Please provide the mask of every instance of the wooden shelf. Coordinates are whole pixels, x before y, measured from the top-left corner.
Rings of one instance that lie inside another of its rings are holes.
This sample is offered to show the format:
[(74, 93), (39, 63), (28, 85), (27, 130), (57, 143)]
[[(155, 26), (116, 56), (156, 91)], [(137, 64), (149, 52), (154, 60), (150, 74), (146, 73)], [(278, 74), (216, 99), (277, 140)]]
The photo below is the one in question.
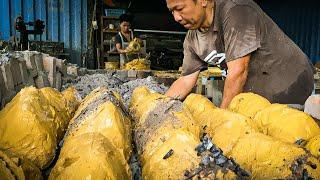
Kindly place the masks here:
[(119, 17), (109, 16), (101, 16), (100, 19), (100, 28), (101, 26), (100, 33), (101, 38), (100, 45), (100, 52), (99, 63), (99, 67), (101, 67), (104, 65), (104, 61), (110, 58), (111, 57), (115, 57), (117, 54), (119, 57), (119, 53), (117, 52), (109, 52), (110, 50), (110, 42), (107, 42), (120, 31), (118, 31), (116, 26), (115, 29), (108, 29), (109, 25), (110, 24), (114, 24), (114, 25), (119, 23)]

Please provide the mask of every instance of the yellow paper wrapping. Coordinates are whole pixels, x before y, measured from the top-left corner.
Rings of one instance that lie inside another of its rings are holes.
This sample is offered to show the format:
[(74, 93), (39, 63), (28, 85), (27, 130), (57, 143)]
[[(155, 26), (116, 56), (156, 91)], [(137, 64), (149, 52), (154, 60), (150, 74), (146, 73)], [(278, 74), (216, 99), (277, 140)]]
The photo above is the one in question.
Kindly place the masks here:
[[(212, 138), (214, 143), (223, 150), (224, 154), (235, 159), (236, 162), (240, 164), (240, 166), (248, 171), (252, 174), (251, 179), (281, 179), (286, 178), (292, 175), (291, 166), (296, 160), (302, 156), (307, 156), (306, 152), (301, 148), (299, 148), (293, 144), (286, 143), (269, 136), (260, 133), (257, 128), (250, 119), (242, 115), (225, 110), (219, 109), (206, 104), (210, 101), (200, 95), (193, 95), (189, 98), (197, 99), (197, 104), (187, 98), (183, 104), (192, 112), (194, 118), (202, 127), (206, 127), (205, 130)], [(310, 174), (315, 178), (320, 177), (320, 167), (318, 166), (314, 169), (307, 165), (305, 165), (308, 172)], [(318, 165), (319, 161), (313, 159), (315, 164)]]
[[(200, 161), (199, 157), (196, 154), (195, 148), (200, 142), (199, 138), (200, 134), (200, 130), (198, 125), (191, 116), (190, 112), (182, 108), (182, 103), (178, 101), (164, 96), (157, 93), (152, 93), (145, 87), (140, 87), (135, 89), (132, 96), (132, 100), (130, 104), (130, 111), (134, 114), (135, 126), (134, 124), (135, 139), (143, 170), (142, 175), (144, 179), (183, 179), (185, 170), (195, 169)], [(165, 158), (163, 158), (171, 152), (172, 154)]]
[(4, 152), (0, 151), (0, 179), (3, 180), (25, 180), (24, 171), (23, 173), (22, 167), (18, 167), (16, 163), (5, 154)]
[(77, 109), (81, 101), (82, 100), (80, 95), (77, 90), (73, 87), (70, 87), (68, 88), (62, 92), (63, 97), (67, 100), (67, 107), (69, 108), (67, 108), (69, 113), (73, 115)]
[(150, 63), (148, 63), (146, 59), (142, 58), (140, 59), (135, 59), (125, 64), (124, 68), (122, 69), (127, 70), (150, 70)]
[(312, 155), (316, 156), (316, 157), (320, 158), (320, 135), (318, 135), (310, 139), (306, 146), (306, 149), (308, 149)]
[(74, 113), (74, 110), (69, 110), (68, 104), (66, 99), (64, 98), (63, 94), (54, 89), (49, 87), (46, 87), (39, 90), (46, 99), (50, 106), (49, 110), (50, 110), (54, 118), (53, 120), (56, 126), (55, 132), (56, 130), (58, 138), (59, 139), (61, 139), (67, 127), (69, 122), (72, 117), (72, 113)]
[[(180, 130), (174, 131), (176, 132), (171, 132), (172, 134), (168, 139), (157, 147), (155, 152), (151, 155), (144, 165), (142, 174), (144, 179), (184, 179), (184, 171), (197, 166), (199, 162), (199, 158), (196, 154), (194, 148), (199, 144), (199, 140), (198, 140), (191, 134)], [(168, 158), (164, 160), (163, 158), (172, 148), (173, 154)]]
[[(203, 96), (198, 94), (191, 94), (185, 99), (184, 104), (186, 109), (187, 108), (192, 114), (195, 120), (196, 121), (201, 125), (202, 129), (206, 129), (208, 131), (212, 130), (229, 120), (242, 122), (240, 123), (245, 124), (246, 124), (247, 127), (249, 124), (252, 129), (256, 130), (255, 125), (252, 120), (243, 115), (226, 110), (215, 107), (213, 103)], [(209, 125), (210, 129), (205, 128)], [(202, 117), (200, 118), (195, 118), (197, 117)], [(236, 123), (238, 122), (233, 122)]]
[(201, 77), (205, 77), (210, 78), (208, 77), (216, 76), (220, 77), (222, 76), (222, 72), (224, 72), (218, 67), (208, 67), (208, 69), (204, 71), (203, 71), (198, 75)]
[[(70, 122), (68, 128), (59, 159), (50, 176), (51, 179), (79, 179), (84, 179), (88, 178), (95, 179), (131, 179), (131, 172), (127, 161), (129, 160), (131, 153), (131, 129), (130, 120), (121, 108), (122, 104), (118, 94), (113, 93), (105, 88), (97, 88), (88, 95), (81, 103), (74, 116)], [(65, 162), (69, 162), (69, 163), (65, 166)], [(81, 173), (76, 173), (81, 169)], [(76, 158), (70, 162), (69, 159), (73, 159)]]
[(75, 137), (71, 137), (66, 139), (62, 148), (60, 156), (55, 166), (50, 173), (49, 180), (62, 180), (95, 179), (126, 180), (131, 179), (131, 176), (127, 173), (130, 171), (128, 165), (122, 161), (123, 156), (118, 150), (106, 137), (99, 133), (86, 133)]
[(15, 156), (32, 161), (38, 168), (43, 168), (50, 164), (55, 155), (56, 147), (60, 137), (62, 137), (64, 131), (72, 115), (72, 110), (68, 108), (67, 101), (62, 94), (51, 88), (44, 88), (40, 90), (33, 87), (28, 87), (21, 90), (5, 108), (0, 113), (0, 148)]
[(307, 140), (315, 136), (320, 134), (320, 129), (319, 127), (312, 117), (301, 111), (287, 107), (286, 105), (277, 104), (273, 104), (260, 111), (255, 115), (254, 120), (255, 123), (258, 127), (261, 132), (267, 135), (274, 137), (283, 141), (293, 143), (300, 139)]
[(267, 107), (272, 104), (267, 100), (267, 99), (263, 97), (253, 93), (240, 93), (240, 94), (234, 97), (228, 107), (228, 110), (244, 115), (250, 118), (253, 118), (257, 112)]
[(250, 93), (242, 93), (234, 97), (229, 106), (228, 109), (234, 112), (242, 114), (252, 119), (255, 127), (262, 133), (276, 138), (281, 140), (287, 142), (293, 143), (300, 139), (307, 140), (319, 134), (320, 134), (320, 129), (316, 122), (308, 115), (301, 111), (290, 108), (285, 105), (279, 104), (271, 104), (268, 100), (263, 97), (256, 94)]
[(114, 70), (119, 69), (119, 62), (117, 61), (115, 62), (105, 62), (105, 69), (110, 70)]
[(139, 52), (141, 49), (142, 46), (143, 48), (143, 42), (142, 40), (138, 38), (134, 38), (131, 42), (130, 40), (128, 47), (127, 47), (129, 55), (130, 54), (139, 53)]
[(19, 164), (21, 167), (24, 173), (25, 177), (26, 180), (41, 180), (43, 179), (42, 174), (39, 168), (34, 165), (33, 163), (28, 160), (22, 160), (20, 157), (19, 160)]
[[(230, 155), (232, 157), (244, 168), (250, 170), (253, 179), (282, 179), (288, 177), (292, 174), (290, 168), (293, 162), (298, 158), (303, 155), (305, 155), (305, 151), (301, 148), (299, 148), (291, 144), (285, 143), (260, 133), (254, 133), (252, 134), (242, 136), (244, 137), (239, 138), (233, 149), (231, 150)], [(320, 175), (318, 172), (316, 178)], [(320, 170), (319, 166), (317, 170)], [(314, 172), (314, 170), (309, 172)]]
[[(77, 136), (84, 133), (93, 132), (100, 133), (103, 135), (118, 148), (128, 161), (132, 150), (131, 145), (131, 124), (130, 120), (124, 113), (117, 105), (121, 103), (116, 94), (110, 91), (105, 88), (98, 88), (88, 95), (83, 101), (76, 112), (70, 123), (68, 131), (68, 136)], [(88, 112), (85, 114), (82, 112)]]

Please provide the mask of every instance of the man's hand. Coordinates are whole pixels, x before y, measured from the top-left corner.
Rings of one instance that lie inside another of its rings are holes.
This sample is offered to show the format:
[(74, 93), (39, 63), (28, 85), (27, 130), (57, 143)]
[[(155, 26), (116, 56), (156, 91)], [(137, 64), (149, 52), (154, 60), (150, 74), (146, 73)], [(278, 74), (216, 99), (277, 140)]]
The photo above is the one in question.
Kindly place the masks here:
[(220, 107), (225, 109), (226, 108), (227, 108), (233, 98), (234, 97), (243, 91), (243, 88), (247, 79), (249, 69), (248, 65), (249, 67), (250, 54), (248, 55), (238, 59), (227, 62), (228, 72), (225, 82), (223, 96), (222, 102)]
[(201, 71), (197, 71), (187, 76), (183, 76), (178, 79), (174, 82), (166, 93), (165, 95), (170, 96), (168, 97), (178, 98), (181, 100), (185, 99), (187, 95), (191, 92), (192, 89), (195, 85), (197, 81), (198, 76), (200, 72)]

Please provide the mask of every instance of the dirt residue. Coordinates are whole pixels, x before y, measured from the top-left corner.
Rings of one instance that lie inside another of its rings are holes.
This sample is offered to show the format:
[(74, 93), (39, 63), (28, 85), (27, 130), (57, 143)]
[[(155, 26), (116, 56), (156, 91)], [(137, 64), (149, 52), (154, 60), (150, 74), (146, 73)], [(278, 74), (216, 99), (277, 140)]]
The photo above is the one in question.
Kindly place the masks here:
[(120, 93), (125, 106), (128, 107), (131, 97), (133, 90), (138, 87), (143, 86), (147, 86), (151, 90), (162, 94), (165, 93), (168, 88), (162, 84), (157, 83), (154, 78), (150, 76), (146, 78), (142, 79), (138, 79), (129, 81), (126, 79), (121, 78), (117, 72), (105, 72), (107, 73), (95, 74), (80, 76), (71, 82), (68, 83), (63, 86), (63, 90), (73, 85), (77, 89), (82, 98), (83, 98), (95, 89), (99, 87), (105, 87), (110, 90)]
[(182, 102), (175, 100), (170, 100), (160, 99), (157, 103), (157, 108), (153, 109), (148, 115), (147, 119), (143, 125), (137, 124), (135, 125), (134, 140), (136, 142), (137, 148), (139, 154), (142, 154), (145, 146), (148, 141), (161, 126), (168, 125), (168, 124), (172, 125), (172, 128), (175, 129), (181, 128), (183, 124), (179, 121), (179, 119), (174, 116), (174, 112), (177, 112), (182, 111)]

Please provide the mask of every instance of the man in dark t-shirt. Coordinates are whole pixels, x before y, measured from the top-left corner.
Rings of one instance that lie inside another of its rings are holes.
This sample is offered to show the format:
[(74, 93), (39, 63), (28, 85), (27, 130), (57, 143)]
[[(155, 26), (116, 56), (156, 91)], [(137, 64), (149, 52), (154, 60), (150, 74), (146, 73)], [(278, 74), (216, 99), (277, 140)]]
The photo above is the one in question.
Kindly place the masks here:
[(129, 58), (127, 55), (127, 54), (129, 50), (127, 48), (129, 44), (129, 42), (133, 40), (133, 33), (131, 29), (131, 16), (130, 16), (127, 14), (122, 14), (120, 17), (120, 30), (116, 36), (115, 37), (115, 46), (118, 53), (119, 51), (120, 55), (120, 67), (122, 68), (125, 64), (125, 63), (129, 62)]
[(207, 68), (207, 64), (214, 64), (223, 60), (227, 63), (227, 76), (226, 76), (221, 108), (226, 108), (229, 104), (233, 97), (242, 92), (253, 92), (263, 96), (273, 103), (298, 104), (303, 104), (307, 98), (312, 92), (314, 84), (313, 73), (313, 68), (308, 58), (293, 41), (288, 38), (281, 30), (260, 8), (256, 3), (251, 0), (166, 0), (167, 6), (174, 16), (175, 20), (189, 30), (185, 38), (184, 45), (184, 56), (182, 70), (183, 68), (182, 76), (171, 86), (166, 95), (173, 97), (185, 98), (190, 92), (195, 84), (200, 71)]

